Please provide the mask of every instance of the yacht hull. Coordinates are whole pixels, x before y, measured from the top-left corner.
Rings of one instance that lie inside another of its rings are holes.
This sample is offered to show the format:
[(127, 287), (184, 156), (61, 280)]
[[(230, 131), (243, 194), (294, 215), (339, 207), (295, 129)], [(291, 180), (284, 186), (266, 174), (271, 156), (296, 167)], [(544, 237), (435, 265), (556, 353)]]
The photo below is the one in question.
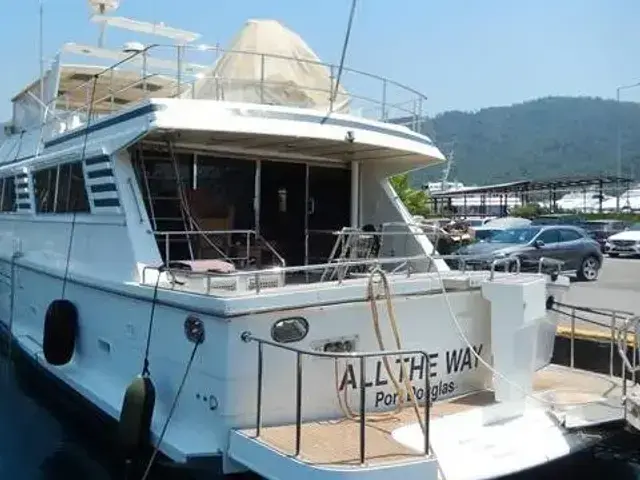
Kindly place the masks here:
[[(308, 349), (346, 334), (340, 316), (351, 317), (358, 350), (378, 350), (373, 333), (370, 303), (363, 298), (344, 304), (325, 305), (240, 315), (227, 319), (214, 310), (204, 311), (183, 294), (183, 305), (169, 302), (162, 293), (158, 297), (152, 329), (150, 353), (150, 372), (158, 393), (152, 427), (152, 440), (156, 443), (187, 367), (189, 355), (193, 345), (184, 336), (184, 320), (195, 310), (205, 325), (206, 339), (190, 371), (178, 407), (160, 447), (164, 457), (187, 467), (206, 464), (211, 471), (231, 472), (244, 470), (248, 466), (219, 453), (230, 449), (229, 431), (252, 426), (255, 419), (255, 349), (241, 340), (242, 333), (249, 330), (268, 337), (273, 320), (303, 314), (317, 328), (304, 343)], [(152, 303), (149, 288), (138, 286), (127, 291), (108, 286), (96, 287), (75, 279), (67, 279), (64, 296), (75, 304), (79, 313), (79, 332), (74, 357), (69, 364), (57, 367), (47, 364), (42, 351), (44, 315), (50, 302), (60, 296), (64, 279), (20, 262), (4, 263), (2, 318), (13, 339), (12, 356), (54, 388), (63, 391), (66, 407), (81, 410), (109, 425), (107, 437), (113, 438), (124, 393), (130, 381), (141, 372)], [(475, 361), (451, 327), (441, 293), (425, 279), (401, 277), (395, 289), (415, 292), (393, 300), (405, 348), (423, 348), (431, 353), (431, 366), (434, 370), (429, 394), (434, 402), (480, 390), (490, 382), (490, 373)], [(264, 401), (269, 407), (265, 419), (268, 424), (288, 423), (293, 419), (294, 369), (290, 358), (277, 351), (266, 356), (265, 364), (276, 362), (282, 365), (281, 370), (266, 371)], [(488, 304), (479, 291), (449, 291), (457, 318), (478, 355), (488, 360), (491, 354)], [(334, 379), (332, 366), (309, 362), (304, 377), (331, 384), (337, 380), (340, 388), (357, 406), (357, 380), (348, 366)], [(367, 411), (384, 411), (395, 407), (393, 389), (378, 363), (371, 363), (369, 386), (376, 391), (369, 394)], [(309, 418), (339, 418), (343, 415), (332, 402), (337, 392), (327, 389), (305, 404), (305, 415)], [(548, 364), (549, 344), (555, 332), (547, 321), (539, 330), (541, 350), (536, 362), (537, 369)], [(420, 380), (424, 378), (424, 366), (412, 357), (407, 364), (420, 397)], [(283, 390), (292, 392), (288, 399), (282, 397)], [(378, 308), (385, 309), (381, 300)]]

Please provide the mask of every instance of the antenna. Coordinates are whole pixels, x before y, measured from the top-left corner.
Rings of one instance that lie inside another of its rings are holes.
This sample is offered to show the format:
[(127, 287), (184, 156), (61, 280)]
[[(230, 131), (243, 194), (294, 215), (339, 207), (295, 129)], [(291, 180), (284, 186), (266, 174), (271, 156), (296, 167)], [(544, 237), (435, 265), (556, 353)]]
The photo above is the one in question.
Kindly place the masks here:
[(441, 182), (441, 188), (444, 192), (445, 186), (450, 175), (452, 166), (454, 159), (455, 145), (452, 141), (452, 145), (447, 163), (443, 170), (443, 174)]
[(39, 90), (40, 102), (41, 120), (44, 124), (44, 116), (45, 114), (44, 103), (44, 53), (43, 24), (44, 8), (43, 4), (44, 0), (39, 0), (39, 56), (40, 54), (39, 65), (40, 75)]
[(352, 2), (349, 16), (347, 28), (343, 45), (340, 63), (338, 70), (334, 91), (330, 95), (330, 106), (329, 110), (321, 121), (320, 123), (324, 124), (333, 111), (333, 105), (339, 91), (340, 85), (340, 81), (350, 37), (357, 1), (358, 0), (352, 0)]
[[(120, 0), (88, 0), (89, 6), (91, 10), (93, 15), (104, 15), (108, 13), (112, 12), (118, 9), (120, 5)], [(98, 42), (98, 46), (102, 47), (104, 43), (104, 39), (106, 27), (106, 23), (102, 23), (100, 30), (100, 34)]]

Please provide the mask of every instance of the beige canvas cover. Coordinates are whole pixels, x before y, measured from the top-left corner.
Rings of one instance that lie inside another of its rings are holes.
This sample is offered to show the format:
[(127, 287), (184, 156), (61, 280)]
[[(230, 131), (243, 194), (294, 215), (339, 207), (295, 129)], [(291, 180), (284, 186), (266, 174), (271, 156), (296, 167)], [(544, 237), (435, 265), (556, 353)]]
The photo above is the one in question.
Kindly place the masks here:
[[(249, 20), (216, 64), (212, 72), (207, 72), (205, 77), (195, 82), (193, 96), (199, 99), (220, 99), (231, 101), (258, 103), (309, 108), (324, 111), (329, 111), (333, 81), (330, 67), (323, 65), (315, 54), (299, 35), (288, 29), (275, 20)], [(333, 111), (346, 113), (349, 109), (349, 99), (346, 90), (339, 88), (333, 106)], [(338, 68), (334, 68), (334, 77)]]

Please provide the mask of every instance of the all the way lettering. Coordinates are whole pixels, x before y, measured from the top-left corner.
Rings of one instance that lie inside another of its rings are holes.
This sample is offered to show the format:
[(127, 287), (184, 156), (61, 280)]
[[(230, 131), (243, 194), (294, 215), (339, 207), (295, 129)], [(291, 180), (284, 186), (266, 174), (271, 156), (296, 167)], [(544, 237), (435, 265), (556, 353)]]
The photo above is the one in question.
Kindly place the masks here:
[(473, 346), (473, 350), (469, 347), (447, 351), (445, 354), (447, 374), (457, 373), (461, 373), (467, 370), (477, 369), (479, 361), (477, 357), (481, 354), (483, 345), (481, 344), (478, 346)]
[[(422, 355), (418, 356), (404, 357), (404, 369), (400, 368), (401, 359), (388, 359), (389, 365), (399, 382), (405, 382), (403, 371), (407, 375), (410, 382), (423, 380), (427, 371), (427, 359)], [(366, 387), (379, 387), (388, 385), (390, 381), (387, 374), (385, 365), (383, 360), (378, 360), (375, 364), (374, 373), (371, 377), (367, 375)], [(340, 392), (347, 387), (358, 389), (358, 384), (359, 376), (356, 375), (353, 364), (347, 363), (339, 388)], [(437, 353), (428, 355), (430, 377), (435, 377), (438, 355)]]

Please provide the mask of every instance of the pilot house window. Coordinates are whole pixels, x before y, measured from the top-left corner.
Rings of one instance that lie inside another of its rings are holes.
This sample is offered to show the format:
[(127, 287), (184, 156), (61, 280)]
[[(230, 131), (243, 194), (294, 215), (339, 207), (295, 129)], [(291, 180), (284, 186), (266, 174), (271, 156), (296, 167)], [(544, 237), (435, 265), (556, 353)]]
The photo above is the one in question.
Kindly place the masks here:
[(33, 174), (36, 209), (36, 213), (61, 213), (86, 212), (90, 211), (81, 162), (74, 162), (37, 171)]
[(14, 177), (8, 177), (0, 180), (1, 193), (0, 202), (0, 211), (5, 212), (12, 212), (16, 210), (16, 195)]

